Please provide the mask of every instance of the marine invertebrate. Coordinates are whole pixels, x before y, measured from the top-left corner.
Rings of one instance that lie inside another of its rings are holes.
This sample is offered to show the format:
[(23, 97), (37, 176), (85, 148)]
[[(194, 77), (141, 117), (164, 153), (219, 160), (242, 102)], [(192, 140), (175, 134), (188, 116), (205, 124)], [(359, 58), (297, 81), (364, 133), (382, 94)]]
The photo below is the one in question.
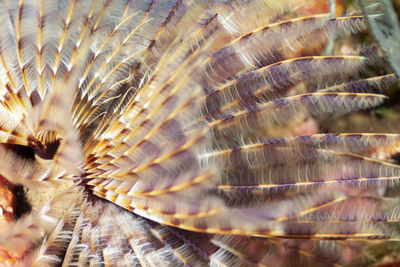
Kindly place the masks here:
[[(367, 156), (376, 147), (394, 146), (400, 138), (395, 134), (330, 134), (293, 136), (293, 127), (311, 116), (315, 118), (372, 107), (381, 104), (385, 97), (375, 91), (396, 79), (392, 74), (347, 82), (375, 59), (375, 48), (367, 48), (358, 55), (342, 56), (307, 56), (327, 38), (366, 30), (364, 18), (358, 14), (335, 18), (330, 13), (304, 16), (304, 8), (322, 1), (182, 1), (178, 0), (158, 1), (103, 0), (93, 1), (20, 0), (2, 2), (0, 13), (1, 111), (1, 142), (9, 145), (0, 149), (2, 160), (0, 174), (13, 183), (23, 185), (33, 206), (30, 214), (0, 229), (0, 246), (12, 252), (14, 264), (116, 265), (124, 263), (142, 265), (267, 264), (274, 261), (273, 251), (281, 244), (276, 238), (323, 240), (307, 243), (308, 248), (299, 249), (301, 255), (314, 262), (339, 263), (345, 259), (323, 256), (327, 240), (336, 239), (367, 240), (372, 239), (397, 240), (398, 198), (383, 198), (373, 193), (359, 194), (359, 185), (375, 188), (396, 186), (400, 170), (399, 166)], [(29, 148), (31, 156), (15, 151), (22, 146)], [(334, 247), (348, 244), (328, 243)]]

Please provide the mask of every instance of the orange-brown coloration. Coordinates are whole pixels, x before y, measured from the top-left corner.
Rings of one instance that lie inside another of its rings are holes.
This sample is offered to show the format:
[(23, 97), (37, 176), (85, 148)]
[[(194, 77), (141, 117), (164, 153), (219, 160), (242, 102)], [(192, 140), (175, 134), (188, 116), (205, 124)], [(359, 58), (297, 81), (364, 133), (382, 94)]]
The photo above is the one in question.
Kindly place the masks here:
[[(398, 134), (317, 134), (317, 124), (328, 117), (377, 106), (386, 98), (380, 89), (395, 82), (395, 75), (365, 78), (368, 69), (378, 56), (377, 48), (369, 47), (349, 55), (319, 55), (326, 41), (345, 35), (367, 31), (365, 20), (359, 13), (342, 17), (331, 14), (327, 0), (240, 0), (234, 1), (190, 0), (96, 0), (88, 1), (66, 0), (1, 0), (0, 16), (0, 144), (27, 146), (32, 155), (0, 147), (0, 174), (13, 184), (22, 185), (32, 204), (32, 211), (23, 218), (8, 222), (0, 232), (0, 247), (15, 264), (38, 266), (47, 265), (117, 266), (121, 265), (166, 266), (194, 266), (277, 265), (276, 255), (283, 255), (289, 266), (295, 256), (303, 260), (298, 265), (317, 264), (339, 266), (353, 261), (333, 256), (325, 244), (354, 253), (344, 240), (375, 240), (398, 241), (400, 234), (394, 225), (400, 220), (397, 197), (383, 195), (386, 188), (396, 188), (400, 179), (400, 166), (369, 156), (379, 147), (394, 148), (400, 141)], [(305, 121), (314, 123), (311, 131), (298, 126)], [(366, 192), (357, 191), (359, 186), (367, 186)], [(289, 252), (290, 243), (300, 245)]]

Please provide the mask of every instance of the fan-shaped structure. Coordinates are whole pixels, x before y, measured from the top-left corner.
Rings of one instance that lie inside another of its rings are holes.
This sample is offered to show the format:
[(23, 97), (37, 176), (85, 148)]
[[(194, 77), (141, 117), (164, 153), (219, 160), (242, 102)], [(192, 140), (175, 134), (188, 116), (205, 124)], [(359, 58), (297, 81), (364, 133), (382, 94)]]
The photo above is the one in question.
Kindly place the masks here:
[[(316, 119), (377, 106), (386, 99), (378, 90), (396, 80), (392, 74), (365, 79), (357, 74), (377, 59), (375, 47), (363, 49), (356, 55), (314, 56), (326, 40), (366, 30), (366, 20), (357, 13), (342, 17), (310, 13), (310, 6), (324, 4), (324, 1), (286, 0), (282, 1), (128, 0), (2, 0), (0, 7), (0, 141), (4, 144), (29, 147), (36, 156), (25, 159), (8, 146), (0, 147), (1, 159), (0, 174), (12, 183), (24, 186), (33, 208), (31, 214), (0, 228), (0, 246), (12, 256), (8, 263), (24, 265), (101, 266), (137, 265), (150, 266), (206, 265), (221, 266), (273, 265), (277, 263), (279, 251), (290, 246), (290, 239), (282, 243), (281, 238), (312, 240), (296, 249), (296, 260), (290, 257), (279, 263), (288, 266), (293, 259), (299, 264), (345, 264), (345, 260), (334, 253), (350, 244), (327, 240), (398, 240), (399, 199), (380, 196), (376, 189), (396, 186), (400, 176), (400, 166), (369, 157), (376, 147), (396, 147), (400, 138), (398, 134), (320, 134), (296, 136), (294, 128), (308, 118)], [(369, 188), (368, 194), (360, 194), (360, 187)]]

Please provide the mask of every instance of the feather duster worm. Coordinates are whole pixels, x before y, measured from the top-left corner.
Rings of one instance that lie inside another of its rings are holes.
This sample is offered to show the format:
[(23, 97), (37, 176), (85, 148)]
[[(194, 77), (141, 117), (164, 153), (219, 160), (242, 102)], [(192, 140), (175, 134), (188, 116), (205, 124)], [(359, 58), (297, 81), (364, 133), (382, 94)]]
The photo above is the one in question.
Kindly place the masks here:
[[(326, 2), (313, 0), (260, 1), (102, 0), (85, 1), (75, 0), (2, 0), (0, 10), (0, 142), (7, 145), (0, 147), (1, 159), (0, 174), (13, 184), (23, 186), (32, 210), (14, 222), (4, 224), (0, 229), (0, 248), (7, 257), (2, 259), (4, 264), (41, 266), (160, 265), (220, 266), (275, 265), (338, 265), (350, 263), (348, 258), (338, 256), (338, 251), (353, 251), (352, 244), (341, 240), (398, 240), (399, 198), (379, 196), (378, 189), (396, 187), (400, 176), (400, 166), (370, 157), (376, 147), (395, 147), (400, 139), (398, 134), (316, 134), (296, 136), (294, 129), (308, 118), (318, 119), (377, 106), (385, 100), (379, 89), (397, 80), (391, 74), (371, 78), (359, 76), (359, 72), (375, 62), (377, 50), (372, 46), (355, 55), (313, 56), (326, 40), (366, 30), (366, 19), (358, 13), (336, 18), (331, 13), (313, 14)], [(25, 147), (31, 153), (20, 153), (15, 147)], [(295, 239), (308, 239), (299, 244)], [(369, 188), (366, 194), (359, 187)]]

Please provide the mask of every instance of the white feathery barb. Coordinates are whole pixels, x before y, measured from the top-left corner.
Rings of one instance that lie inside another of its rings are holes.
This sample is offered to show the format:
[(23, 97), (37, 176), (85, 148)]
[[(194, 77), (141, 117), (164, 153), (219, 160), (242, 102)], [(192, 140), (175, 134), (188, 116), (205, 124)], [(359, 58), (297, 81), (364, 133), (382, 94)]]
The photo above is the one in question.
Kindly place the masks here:
[(272, 266), (280, 259), (282, 266), (290, 266), (295, 261), (301, 266), (340, 266), (353, 263), (354, 258), (337, 257), (341, 250), (355, 252), (349, 241), (400, 241), (398, 198), (384, 193), (399, 186), (400, 166), (371, 156), (379, 149), (399, 151), (400, 135), (386, 133), (310, 133), (296, 136), (296, 130), (306, 120), (321, 121), (333, 116), (376, 107), (387, 98), (382, 92), (397, 81), (393, 73), (369, 78), (370, 68), (379, 58), (376, 46), (368, 47), (351, 55), (321, 55), (324, 45), (330, 40), (368, 30), (365, 18), (356, 13), (336, 18), (329, 8), (332, 1), (318, 0), (243, 0), (231, 1), (193, 0), (138, 1), (124, 0), (0, 0), (0, 170), (0, 176), (22, 189), (31, 209), (19, 218), (0, 226), (0, 265), (31, 266), (118, 266), (127, 265), (150, 266)]

